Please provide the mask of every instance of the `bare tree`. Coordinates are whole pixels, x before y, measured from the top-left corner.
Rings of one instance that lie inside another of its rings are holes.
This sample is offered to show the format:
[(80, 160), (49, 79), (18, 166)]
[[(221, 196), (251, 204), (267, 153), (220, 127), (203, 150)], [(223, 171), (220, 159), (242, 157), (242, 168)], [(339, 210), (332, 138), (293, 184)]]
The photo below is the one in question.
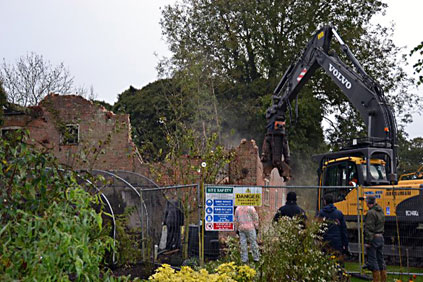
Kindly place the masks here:
[(4, 58), (0, 68), (0, 79), (7, 94), (9, 102), (18, 104), (25, 106), (37, 105), (46, 95), (50, 93), (67, 94), (73, 89), (73, 78), (70, 74), (67, 68), (61, 63), (55, 67), (48, 61), (44, 60), (43, 56), (32, 52), (24, 56), (20, 57), (14, 65), (7, 64)]

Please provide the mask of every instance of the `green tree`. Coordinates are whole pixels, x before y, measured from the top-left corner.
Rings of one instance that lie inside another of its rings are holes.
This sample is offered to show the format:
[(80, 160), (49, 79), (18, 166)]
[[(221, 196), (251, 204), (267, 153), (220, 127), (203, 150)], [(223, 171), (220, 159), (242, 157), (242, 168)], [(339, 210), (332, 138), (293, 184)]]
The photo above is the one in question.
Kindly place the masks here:
[(415, 71), (415, 74), (418, 74), (418, 85), (422, 84), (423, 82), (423, 75), (421, 74), (423, 67), (423, 40), (421, 43), (411, 50), (410, 54), (409, 55), (411, 56), (416, 53), (420, 55), (420, 59), (419, 57), (418, 60), (413, 66)]
[(119, 95), (118, 100), (113, 107), (113, 111), (130, 114), (132, 129), (132, 134), (134, 141), (141, 149), (143, 154), (143, 159), (153, 161), (162, 160), (169, 151), (169, 147), (166, 139), (168, 135), (177, 132), (181, 132), (180, 124), (183, 121), (188, 124), (192, 119), (193, 111), (189, 100), (176, 84), (174, 84), (172, 79), (163, 79), (149, 84), (140, 90), (131, 87)]
[[(209, 78), (215, 79), (214, 88), (222, 124), (226, 132), (237, 131), (242, 135), (247, 129), (260, 143), (265, 124), (263, 116), (272, 92), (282, 74), (302, 49), (311, 36), (322, 24), (331, 23), (335, 26), (361, 62), (368, 73), (380, 82), (394, 103), (399, 121), (408, 122), (411, 118), (407, 110), (418, 102), (417, 96), (404, 92), (410, 83), (395, 56), (401, 51), (390, 41), (392, 29), (378, 26), (372, 27), (369, 22), (374, 15), (385, 10), (386, 4), (377, 0), (370, 1), (358, 0), (346, 2), (334, 1), (307, 1), (303, 0), (289, 1), (237, 1), (185, 0), (165, 7), (161, 24), (173, 55), (169, 62), (173, 75), (179, 72), (185, 72), (185, 76), (192, 76), (203, 82)], [(323, 116), (334, 116), (342, 127), (337, 131), (328, 131), (330, 139), (338, 139), (364, 130), (364, 126), (358, 115), (329, 77), (318, 71), (301, 92), (308, 93), (301, 102), (316, 105), (320, 111), (304, 111), (300, 118), (314, 125), (307, 128), (312, 134), (297, 134), (298, 127), (291, 123), (291, 145), (308, 143), (321, 147), (316, 141), (316, 135), (321, 135), (317, 140), (323, 141), (323, 132), (320, 125)], [(203, 79), (189, 69), (200, 59), (207, 62), (207, 74)], [(359, 121), (355, 127), (341, 125), (352, 119)], [(261, 121), (261, 131), (257, 126), (247, 127)], [(338, 53), (344, 57), (338, 46), (333, 46)], [(300, 139), (301, 135), (309, 140)]]
[(402, 133), (399, 137), (399, 146), (398, 150), (399, 160), (398, 174), (400, 175), (405, 173), (409, 173), (417, 171), (419, 167), (423, 164), (423, 138), (421, 137), (414, 138), (409, 140)]
[[(397, 115), (402, 122), (408, 122), (411, 118), (407, 110), (419, 101), (416, 96), (405, 91), (410, 82), (396, 57), (400, 50), (390, 41), (392, 29), (370, 25), (370, 19), (375, 15), (384, 11), (387, 5), (378, 0), (330, 1), (308, 1), (304, 0), (288, 1), (239, 1), (184, 0), (165, 7), (161, 24), (173, 55), (169, 62), (173, 75), (179, 71), (203, 81), (212, 78), (216, 81), (211, 87), (218, 87), (214, 92), (219, 106), (219, 114), (223, 116), (220, 124), (228, 127), (226, 131), (238, 131), (243, 134), (248, 125), (263, 121), (264, 110), (269, 105), (270, 95), (282, 74), (304, 47), (311, 36), (321, 25), (331, 23), (335, 26), (361, 62), (368, 73), (382, 84), (395, 106)], [(314, 138), (319, 134), (323, 134), (320, 124), (323, 116), (333, 115), (341, 125), (350, 119), (359, 120), (358, 115), (329, 77), (318, 71), (301, 92), (307, 93), (300, 102), (315, 105), (317, 110), (305, 112), (301, 118), (316, 125), (308, 128), (313, 134), (291, 134), (291, 145), (306, 143), (320, 146), (317, 141), (322, 141), (324, 137)], [(331, 139), (337, 139), (356, 132), (365, 127), (361, 121), (358, 126), (350, 127), (341, 126), (341, 131), (327, 131)], [(207, 76), (202, 78), (190, 70), (198, 58), (207, 63)], [(260, 142), (265, 123), (263, 122), (261, 130), (251, 127), (254, 137)], [(256, 85), (265, 85), (260, 80), (267, 81), (267, 85), (257, 90)], [(333, 46), (340, 56), (344, 57), (338, 46)], [(298, 127), (291, 127), (290, 132), (299, 131)], [(295, 139), (302, 136), (310, 140)]]
[[(371, 17), (385, 11), (387, 5), (380, 0), (326, 1), (297, 0), (293, 1), (255, 0), (240, 1), (182, 0), (175, 4), (166, 6), (163, 11), (161, 20), (162, 30), (173, 53), (172, 57), (158, 68), (163, 77), (172, 77), (174, 82), (190, 94), (183, 97), (197, 109), (199, 104), (191, 101), (213, 101), (217, 111), (200, 116), (194, 114), (191, 124), (216, 124), (215, 128), (224, 144), (234, 145), (242, 138), (251, 138), (257, 140), (260, 147), (264, 135), (266, 122), (264, 116), (265, 110), (271, 103), (271, 95), (280, 78), (318, 28), (330, 22), (340, 33), (368, 74), (380, 83), (394, 106), (398, 121), (404, 124), (412, 120), (409, 109), (418, 107), (419, 98), (406, 90), (412, 82), (401, 68), (404, 58), (397, 59), (401, 49), (396, 47), (391, 39), (394, 28), (370, 25)], [(288, 114), (288, 131), (293, 163), (294, 175), (315, 175), (310, 155), (326, 150), (322, 121), (324, 117), (331, 117), (333, 126), (326, 131), (326, 136), (336, 150), (338, 140), (364, 136), (367, 131), (358, 113), (350, 104), (340, 90), (323, 71), (319, 70), (303, 88), (298, 99), (298, 106), (293, 105)], [(337, 44), (331, 46), (346, 63), (350, 64)]]
[(112, 247), (112, 239), (102, 232), (102, 215), (94, 210), (94, 205), (99, 205), (99, 199), (87, 193), (78, 183), (75, 172), (62, 170), (57, 164), (55, 158), (46, 152), (37, 151), (30, 145), (26, 144), (26, 135), (17, 135), (18, 139), (10, 141), (0, 140), (0, 239), (2, 243), (0, 247), (0, 280), (5, 281), (27, 281), (31, 280), (54, 281), (98, 281), (102, 275), (104, 280), (110, 280), (110, 276), (104, 272), (102, 264), (106, 250)]
[(214, 63), (216, 74), (224, 75), (238, 82), (250, 82), (260, 77), (271, 78), (279, 77), (285, 70), (286, 66), (304, 46), (310, 36), (321, 24), (332, 23), (339, 28), (342, 34), (347, 32), (354, 38), (362, 34), (365, 25), (373, 15), (381, 11), (385, 6), (381, 1), (375, 0), (371, 1), (357, 0), (346, 3), (335, 1), (308, 1), (304, 0), (290, 1), (240, 1), (183, 0), (172, 6), (166, 6), (163, 11), (162, 26), (171, 50), (174, 54), (173, 63), (183, 68), (191, 61), (186, 60), (187, 54), (202, 54)]

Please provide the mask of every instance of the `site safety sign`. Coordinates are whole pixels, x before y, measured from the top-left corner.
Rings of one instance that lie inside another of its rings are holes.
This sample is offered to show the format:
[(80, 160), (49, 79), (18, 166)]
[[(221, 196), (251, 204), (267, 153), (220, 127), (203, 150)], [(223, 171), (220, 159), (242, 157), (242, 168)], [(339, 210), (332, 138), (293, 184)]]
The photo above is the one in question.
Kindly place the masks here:
[(262, 188), (260, 187), (234, 187), (235, 201), (235, 206), (258, 206), (258, 207), (262, 206)]
[(205, 193), (205, 229), (208, 231), (234, 231), (234, 206), (262, 206), (262, 187), (244, 187), (222, 186), (206, 186)]
[(229, 187), (207, 186), (205, 196), (206, 203), (205, 210), (205, 229), (208, 231), (234, 231), (234, 198), (233, 187)]

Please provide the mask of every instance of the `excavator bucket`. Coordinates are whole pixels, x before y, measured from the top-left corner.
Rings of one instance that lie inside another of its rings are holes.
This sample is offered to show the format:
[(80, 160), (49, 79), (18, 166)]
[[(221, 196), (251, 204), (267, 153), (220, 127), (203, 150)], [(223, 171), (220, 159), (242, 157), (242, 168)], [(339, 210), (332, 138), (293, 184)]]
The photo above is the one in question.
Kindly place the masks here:
[(273, 168), (277, 168), (280, 176), (285, 178), (285, 182), (291, 178), (291, 169), (288, 163), (289, 159), (289, 149), (287, 143), (286, 137), (284, 134), (270, 133), (266, 134), (263, 144), (261, 160), (263, 164), (263, 173), (265, 177), (268, 177), (273, 169)]

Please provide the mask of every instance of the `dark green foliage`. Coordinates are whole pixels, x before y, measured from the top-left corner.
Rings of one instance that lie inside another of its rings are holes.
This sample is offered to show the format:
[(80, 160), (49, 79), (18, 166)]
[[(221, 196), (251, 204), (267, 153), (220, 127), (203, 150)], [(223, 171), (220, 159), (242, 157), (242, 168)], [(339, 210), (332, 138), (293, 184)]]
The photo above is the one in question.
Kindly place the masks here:
[(116, 218), (116, 236), (118, 240), (117, 253), (117, 260), (120, 266), (135, 264), (141, 260), (142, 251), (140, 249), (140, 236), (137, 236), (136, 230), (131, 230), (126, 226), (128, 226), (129, 218), (133, 213), (135, 211), (135, 207), (131, 207), (125, 209), (124, 213), (120, 214), (115, 214)]
[(79, 186), (73, 173), (61, 170), (52, 156), (45, 152), (36, 151), (33, 147), (23, 142), (26, 135), (21, 133), (17, 135), (17, 139), (9, 142), (2, 139), (0, 146), (0, 239), (1, 243), (0, 258), (0, 280), (5, 281), (17, 280), (22, 281), (98, 281), (103, 274), (106, 281), (110, 279), (106, 273), (102, 274), (102, 261), (106, 250), (111, 248), (111, 238), (102, 234), (102, 215), (94, 211), (93, 204), (98, 204), (98, 198), (90, 195)]
[(266, 124), (265, 115), (265, 111), (271, 102), (271, 94), (272, 90), (267, 80), (263, 79), (258, 79), (251, 83), (222, 84), (216, 92), (217, 98), (219, 102), (219, 108), (218, 110), (221, 121), (221, 131), (223, 142), (227, 145), (238, 146), (240, 138), (255, 139), (260, 147), (263, 138), (264, 128)]
[(399, 159), (398, 176), (405, 173), (409, 173), (417, 171), (419, 167), (423, 164), (423, 138), (419, 137), (409, 140), (404, 136), (400, 134), (398, 143), (399, 145), (398, 151)]
[(323, 252), (322, 234), (327, 224), (312, 220), (307, 223), (307, 227), (304, 229), (300, 219), (294, 218), (283, 217), (263, 234), (262, 254), (261, 258), (262, 262), (259, 269), (262, 278), (261, 281), (344, 281), (344, 278), (340, 278), (338, 274), (343, 274), (334, 256)]
[[(418, 96), (406, 91), (411, 82), (401, 67), (402, 61), (397, 59), (397, 55), (401, 50), (394, 45), (391, 39), (392, 29), (368, 24), (373, 16), (384, 11), (386, 6), (381, 0), (327, 1), (309, 1), (305, 0), (287, 1), (252, 1), (239, 1), (184, 0), (164, 8), (161, 24), (173, 55), (167, 66), (167, 74), (183, 87), (187, 87), (189, 95), (184, 97), (191, 100), (186, 102), (196, 105), (190, 101), (198, 99), (201, 86), (216, 97), (217, 113), (201, 116), (202, 124), (211, 124), (216, 122), (218, 131), (228, 144), (234, 143), (227, 139), (254, 138), (261, 146), (265, 125), (264, 112), (270, 104), (270, 96), (280, 77), (303, 49), (314, 32), (324, 24), (331, 23), (336, 28), (369, 75), (379, 82), (388, 94), (388, 99), (393, 103), (398, 120), (403, 123), (409, 122), (411, 117), (407, 109), (418, 106)], [(324, 72), (318, 71), (300, 93), (298, 122), (294, 128), (294, 114), (289, 130), (291, 150), (312, 151), (321, 151), (324, 144), (321, 122), (324, 116), (333, 120), (333, 127), (326, 132), (330, 142), (360, 136), (366, 133), (365, 127), (357, 112), (352, 108), (343, 94)], [(333, 44), (333, 48), (346, 63), (350, 64), (337, 44)], [(194, 116), (194, 125), (198, 117)]]
[(306, 0), (286, 1), (275, 1), (271, 0), (261, 1), (240, 1), (184, 0), (172, 6), (168, 6), (163, 10), (162, 27), (174, 56), (174, 63), (181, 68), (186, 67), (189, 62), (187, 52), (204, 54), (211, 62), (209, 64), (215, 66), (217, 74), (223, 74), (236, 81), (244, 83), (253, 81), (258, 78), (271, 78), (279, 77), (285, 70), (288, 64), (303, 48), (313, 32), (322, 24), (331, 23), (338, 28), (342, 34), (350, 34), (349, 38), (356, 38), (363, 33), (364, 27), (372, 16), (386, 7), (381, 1), (375, 0), (370, 1), (360, 0), (345, 2), (333, 0), (327, 1), (310, 1)]
[(166, 80), (159, 80), (150, 84), (139, 90), (132, 87), (119, 95), (118, 102), (114, 105), (113, 110), (118, 113), (129, 113), (133, 132), (132, 136), (135, 142), (141, 149), (146, 160), (156, 160), (163, 159), (165, 153), (169, 151), (166, 139), (167, 133), (179, 130), (178, 124), (182, 121), (189, 123), (191, 119), (192, 113), (189, 109), (188, 105), (189, 99), (183, 97), (183, 93), (175, 87), (171, 79)]
[[(403, 124), (411, 121), (410, 108), (419, 109), (419, 97), (406, 90), (411, 83), (402, 68), (403, 60), (397, 56), (401, 50), (391, 40), (393, 28), (369, 25), (371, 17), (386, 10), (386, 4), (379, 0), (338, 1), (334, 0), (257, 1), (253, 0), (241, 1), (182, 0), (163, 9), (161, 24), (163, 33), (173, 54), (169, 60), (162, 61), (158, 68), (160, 76), (172, 79), (161, 79), (139, 90), (132, 87), (120, 95), (113, 109), (130, 114), (135, 143), (140, 147), (146, 160), (162, 160), (171, 150), (167, 136), (179, 141), (191, 129), (206, 140), (212, 133), (218, 133), (218, 142), (227, 145), (237, 145), (241, 138), (253, 138), (261, 148), (266, 123), (264, 115), (267, 107), (271, 104), (271, 95), (280, 78), (318, 28), (330, 22), (336, 28), (368, 74), (381, 84), (394, 108), (398, 123)], [(339, 149), (338, 141), (366, 135), (367, 131), (358, 113), (350, 105), (345, 96), (321, 69), (316, 72), (300, 93), (298, 101), (298, 117), (294, 104), (288, 119), (288, 131), (294, 174), (316, 175), (310, 156), (327, 150), (322, 125), (324, 118), (331, 120), (329, 128), (325, 133), (331, 149)], [(353, 69), (334, 38), (332, 49)]]
[(418, 62), (413, 65), (415, 72), (415, 74), (418, 74), (418, 85), (422, 84), (423, 82), (423, 74), (421, 74), (423, 67), (423, 41), (418, 45), (410, 52), (410, 56), (411, 56), (416, 53), (420, 55), (420, 58), (418, 58)]
[(295, 105), (292, 106), (291, 115), (287, 113), (288, 121), (288, 127), (287, 125), (289, 143), (292, 163), (291, 162), (293, 179), (290, 183), (293, 185), (317, 185), (317, 180), (316, 173), (318, 166), (317, 162), (312, 161), (312, 155), (323, 153), (328, 151), (330, 147), (325, 144), (321, 124), (323, 113), (320, 102), (315, 98), (313, 96), (309, 88), (304, 88), (303, 93), (298, 100), (298, 116), (296, 116), (295, 109)]

